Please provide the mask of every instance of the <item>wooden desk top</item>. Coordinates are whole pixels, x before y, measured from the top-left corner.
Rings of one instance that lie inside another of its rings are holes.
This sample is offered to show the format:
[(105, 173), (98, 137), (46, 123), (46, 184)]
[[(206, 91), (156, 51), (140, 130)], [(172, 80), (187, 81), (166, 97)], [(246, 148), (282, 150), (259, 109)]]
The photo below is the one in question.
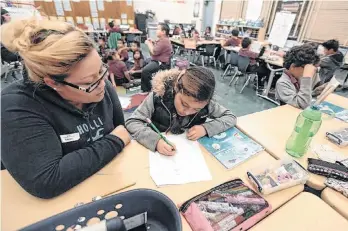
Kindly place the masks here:
[[(283, 67), (283, 63), (284, 61), (282, 57), (275, 57), (278, 58), (273, 60), (271, 59), (270, 59), (268, 55), (265, 55), (259, 58), (262, 59), (266, 62), (270, 64), (275, 65), (281, 67)], [(241, 48), (242, 47), (236, 46), (238, 47), (229, 46), (225, 46), (222, 48), (229, 51), (233, 51), (238, 53)]]
[(129, 31), (122, 31), (122, 33), (127, 34), (143, 34), (143, 32), (139, 30), (131, 30)]
[(348, 220), (348, 198), (331, 188), (328, 187), (324, 189), (321, 195), (321, 198), (328, 204), (332, 207), (339, 213), (343, 216)]
[(312, 231), (326, 231), (330, 230), (341, 231), (347, 230), (348, 225), (348, 221), (319, 198), (312, 194), (305, 192), (303, 192), (290, 201), (254, 226), (249, 231)]
[[(246, 172), (251, 168), (264, 164), (265, 165), (276, 161), (273, 157), (266, 152), (262, 152), (253, 157), (240, 165), (230, 170), (225, 169), (214, 157), (203, 148), (201, 148), (203, 155), (212, 175), (213, 180), (180, 185), (173, 185), (157, 187), (153, 181), (149, 174), (149, 167), (142, 172), (138, 171), (138, 175), (143, 177), (138, 180), (136, 185), (128, 189), (143, 188), (150, 188), (162, 192), (173, 200), (176, 205), (180, 205), (187, 200), (213, 187), (232, 179), (240, 178), (251, 187), (252, 186), (247, 177)], [(273, 209), (277, 209), (305, 189), (302, 184), (270, 195), (265, 196), (265, 198), (271, 205)], [(184, 218), (182, 216), (183, 228), (184, 231), (191, 231), (191, 229)], [(145, 162), (148, 166), (148, 154), (144, 153), (147, 159)]]
[[(219, 45), (222, 43), (220, 41), (212, 40), (200, 40), (196, 42), (196, 47), (203, 45), (208, 45), (212, 44)], [(182, 40), (173, 38), (170, 38), (170, 41), (173, 43), (177, 44), (181, 46), (184, 46), (184, 42)], [(188, 39), (186, 38), (183, 40), (190, 40), (192, 39)]]
[[(213, 180), (209, 181), (178, 185), (163, 186), (158, 188), (152, 180), (149, 174), (149, 159), (148, 150), (143, 147), (134, 141), (129, 145), (111, 162), (96, 174), (66, 193), (54, 199), (48, 200), (39, 199), (32, 196), (25, 192), (13, 179), (6, 171), (2, 175), (2, 208), (4, 212), (2, 214), (2, 230), (15, 230), (71, 208), (78, 202), (88, 202), (95, 196), (101, 195), (111, 190), (112, 185), (124, 185), (135, 180), (137, 184), (122, 191), (140, 188), (148, 188), (157, 190), (169, 196), (177, 205), (182, 203), (194, 196), (231, 179), (240, 178), (246, 183), (251, 185), (247, 179), (246, 171), (260, 164), (267, 164), (276, 160), (266, 152), (262, 152), (231, 170), (226, 170), (212, 155), (202, 148), (202, 152), (211, 173)], [(265, 197), (274, 209), (279, 207), (304, 190), (302, 185), (301, 185), (272, 194)], [(184, 230), (191, 230), (185, 219), (182, 217)], [(20, 220), (16, 219), (21, 216)]]
[[(286, 143), (292, 132), (298, 115), (300, 114), (301, 110), (288, 105), (283, 106), (244, 116), (238, 118), (237, 126), (243, 131), (255, 140), (265, 147), (268, 152), (277, 159), (284, 157), (292, 157), (286, 153), (285, 149)], [(347, 156), (348, 158), (348, 148), (341, 148), (327, 140), (325, 135), (327, 131), (343, 128), (348, 126), (347, 123), (334, 118), (335, 119), (323, 120), (321, 127), (318, 132), (314, 137), (311, 146), (313, 147), (320, 144), (327, 145), (334, 150)], [(316, 189), (321, 190), (326, 187), (324, 186), (325, 177), (313, 174), (310, 174), (310, 178), (308, 182), (308, 185)], [(308, 158), (317, 158), (316, 154), (310, 148), (306, 154), (301, 158), (296, 158), (296, 160), (302, 164), (306, 169), (308, 164), (307, 161)], [(342, 106), (348, 102), (348, 98), (341, 97), (333, 94), (328, 97), (327, 101), (334, 103), (340, 102)]]

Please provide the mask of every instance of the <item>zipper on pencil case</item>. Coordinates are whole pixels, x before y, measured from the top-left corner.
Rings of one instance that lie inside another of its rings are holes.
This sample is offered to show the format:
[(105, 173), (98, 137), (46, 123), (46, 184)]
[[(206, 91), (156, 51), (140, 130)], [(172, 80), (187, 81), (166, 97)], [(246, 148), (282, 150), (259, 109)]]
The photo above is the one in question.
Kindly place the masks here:
[(247, 172), (247, 175), (249, 179), (252, 178), (252, 179), (256, 184), (258, 188), (259, 192), (262, 192), (262, 186), (258, 180), (249, 172)]
[(221, 187), (225, 187), (230, 184), (233, 183), (236, 185), (243, 186), (247, 187), (248, 189), (260, 197), (265, 201), (265, 205), (269, 206), (268, 205), (268, 202), (263, 198), (260, 196), (250, 188), (247, 186), (245, 184), (241, 179), (235, 179), (221, 184), (209, 190), (194, 197), (183, 203), (181, 207), (179, 209), (180, 212), (186, 212), (187, 209), (191, 203), (196, 201), (210, 193), (221, 188)]
[(244, 182), (240, 179), (235, 179), (221, 184), (212, 188), (211, 189), (196, 196), (183, 203), (179, 210), (181, 212), (185, 212), (190, 204), (195, 201), (205, 196), (213, 191), (218, 189), (222, 186), (229, 184), (233, 182), (243, 183)]

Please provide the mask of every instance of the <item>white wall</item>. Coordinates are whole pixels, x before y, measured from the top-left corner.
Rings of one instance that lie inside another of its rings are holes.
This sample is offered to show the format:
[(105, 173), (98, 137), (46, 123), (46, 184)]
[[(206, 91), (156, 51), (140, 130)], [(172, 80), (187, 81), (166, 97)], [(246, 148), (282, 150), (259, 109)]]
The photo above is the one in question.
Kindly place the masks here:
[(220, 18), (222, 4), (222, 0), (215, 0), (214, 4), (215, 4), (213, 19), (212, 28), (212, 34), (215, 35), (216, 31), (215, 31), (216, 29), (216, 25), (218, 22)]
[[(133, 0), (134, 7), (134, 11), (139, 10), (137, 11), (144, 12), (147, 10), (151, 10), (156, 13), (157, 20), (162, 23), (165, 19), (175, 23), (191, 23), (192, 20), (196, 20), (198, 19), (193, 17), (194, 0), (186, 0), (185, 3), (177, 3), (173, 1), (168, 0), (164, 1), (158, 0)], [(200, 12), (201, 17), (202, 12)]]

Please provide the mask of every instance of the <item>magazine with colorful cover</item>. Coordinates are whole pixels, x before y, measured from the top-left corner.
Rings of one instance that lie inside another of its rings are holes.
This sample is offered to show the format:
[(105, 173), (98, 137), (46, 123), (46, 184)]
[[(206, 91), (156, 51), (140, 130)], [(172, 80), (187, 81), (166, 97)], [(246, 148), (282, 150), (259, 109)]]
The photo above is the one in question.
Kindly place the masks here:
[(199, 143), (200, 143), (217, 159), (228, 169), (232, 168), (265, 149), (262, 146), (254, 141), (249, 137), (236, 128), (232, 128), (228, 130), (210, 138), (206, 137), (199, 139)]

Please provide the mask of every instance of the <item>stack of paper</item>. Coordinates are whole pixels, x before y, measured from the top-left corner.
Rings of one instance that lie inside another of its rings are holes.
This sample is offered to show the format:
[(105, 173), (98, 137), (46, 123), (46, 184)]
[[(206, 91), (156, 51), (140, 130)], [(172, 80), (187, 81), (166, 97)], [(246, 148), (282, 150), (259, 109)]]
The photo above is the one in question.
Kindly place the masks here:
[(183, 184), (187, 183), (211, 180), (212, 178), (203, 156), (200, 149), (198, 142), (192, 141), (187, 140), (186, 135), (185, 134), (181, 135), (168, 135), (167, 137), (170, 141), (176, 145), (176, 154), (173, 156), (167, 156), (160, 154), (157, 152), (150, 152), (150, 174), (157, 186), (175, 184)]

